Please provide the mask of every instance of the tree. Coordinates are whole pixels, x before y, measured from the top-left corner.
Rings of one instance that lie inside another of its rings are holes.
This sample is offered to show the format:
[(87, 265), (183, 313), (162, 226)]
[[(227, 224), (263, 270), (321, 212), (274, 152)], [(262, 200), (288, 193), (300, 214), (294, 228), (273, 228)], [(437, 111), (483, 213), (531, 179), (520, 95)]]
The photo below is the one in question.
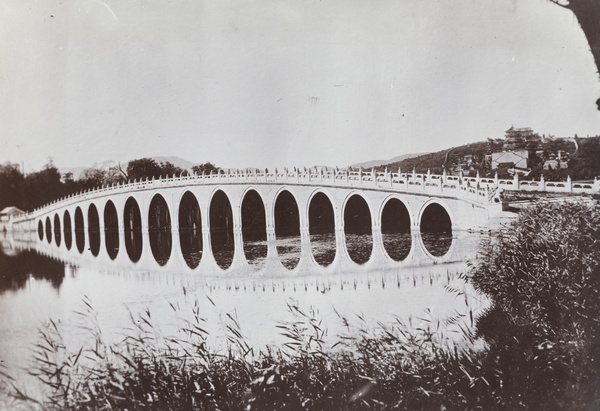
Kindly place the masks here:
[(0, 166), (0, 210), (8, 206), (12, 206), (23, 207), (20, 196), (20, 192), (24, 177), (20, 170), (19, 165), (8, 162)]
[[(571, 11), (577, 19), (588, 41), (598, 72), (600, 74), (600, 1), (596, 0), (549, 0), (553, 3)], [(596, 102), (599, 111), (600, 109), (600, 97)]]
[(38, 207), (55, 200), (65, 195), (65, 187), (61, 180), (61, 174), (54, 165), (51, 158), (42, 171), (28, 174), (23, 181), (22, 196), (22, 203), (24, 208), (28, 210)]
[(122, 170), (120, 163), (118, 165), (110, 165), (106, 173), (105, 182), (106, 185), (110, 185), (123, 183), (127, 181), (128, 177), (125, 171)]
[(79, 184), (82, 189), (93, 189), (102, 186), (105, 182), (107, 174), (106, 170), (94, 164), (95, 165), (84, 170), (81, 175), (79, 179)]
[(181, 175), (186, 171), (180, 167), (176, 166), (170, 162), (165, 162), (160, 164), (161, 170), (161, 176), (165, 176)]
[(198, 165), (192, 167), (192, 171), (196, 174), (201, 175), (202, 173), (206, 174), (210, 174), (212, 172), (216, 172), (217, 174), (220, 170), (220, 168), (216, 166), (209, 162), (206, 162), (206, 163)]
[(157, 178), (161, 176), (162, 172), (162, 168), (154, 159), (150, 158), (141, 158), (129, 162), (127, 168), (127, 176), (130, 181), (136, 180)]

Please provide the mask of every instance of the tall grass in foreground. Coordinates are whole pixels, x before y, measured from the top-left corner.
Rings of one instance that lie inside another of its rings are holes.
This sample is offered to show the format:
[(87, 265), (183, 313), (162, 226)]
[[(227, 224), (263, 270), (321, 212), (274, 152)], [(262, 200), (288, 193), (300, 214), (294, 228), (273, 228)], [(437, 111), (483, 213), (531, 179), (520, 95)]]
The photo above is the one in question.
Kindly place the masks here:
[[(256, 350), (248, 344), (234, 316), (226, 315), (224, 325), (227, 346), (225, 350), (211, 351), (197, 300), (189, 313), (182, 313), (178, 306), (171, 305), (182, 322), (177, 335), (164, 337), (153, 321), (149, 311), (131, 317), (131, 326), (122, 342), (109, 344), (100, 330), (91, 304), (86, 300), (82, 313), (92, 337), (92, 345), (70, 351), (61, 337), (60, 328), (52, 321), (41, 332), (41, 341), (36, 350), (36, 376), (49, 387), (49, 396), (39, 405), (45, 409), (191, 409), (251, 410), (286, 409), (381, 409), (387, 407), (405, 409), (445, 407), (451, 409), (475, 408), (490, 390), (486, 380), (480, 377), (480, 355), (467, 344), (455, 345), (445, 336), (440, 323), (426, 316), (409, 324), (397, 319), (391, 324), (370, 325), (361, 317), (351, 319), (338, 315), (347, 330), (331, 344), (326, 328), (313, 312), (305, 311), (290, 299), (288, 306), (291, 320), (277, 324), (286, 341), (280, 346)], [(17, 391), (14, 396), (33, 405), (35, 401)], [(472, 339), (472, 335), (465, 330), (465, 338)]]

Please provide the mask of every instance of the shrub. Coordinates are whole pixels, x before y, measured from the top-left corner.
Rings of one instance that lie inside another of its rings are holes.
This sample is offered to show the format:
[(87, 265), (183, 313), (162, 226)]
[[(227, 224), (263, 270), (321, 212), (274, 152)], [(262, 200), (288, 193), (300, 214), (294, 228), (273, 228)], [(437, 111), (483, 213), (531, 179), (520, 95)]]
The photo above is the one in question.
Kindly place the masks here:
[(490, 241), (482, 258), (472, 272), (471, 280), (475, 289), (489, 295), (492, 306), (478, 321), (477, 330), (490, 345), (486, 369), (497, 369), (503, 390), (504, 406), (510, 408), (523, 406), (534, 409), (598, 409), (600, 404), (600, 381), (599, 377), (600, 345), (599, 311), (600, 307), (600, 208), (598, 204), (568, 203), (540, 203), (522, 212), (514, 225)]

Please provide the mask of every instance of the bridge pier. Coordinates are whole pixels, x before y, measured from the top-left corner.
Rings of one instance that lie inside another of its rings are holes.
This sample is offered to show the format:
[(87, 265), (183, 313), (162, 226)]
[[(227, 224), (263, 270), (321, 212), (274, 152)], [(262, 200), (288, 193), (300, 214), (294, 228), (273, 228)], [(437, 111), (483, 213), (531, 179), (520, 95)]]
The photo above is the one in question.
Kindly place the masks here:
[(125, 228), (123, 224), (121, 224), (118, 231), (119, 239), (118, 253), (115, 259), (116, 262), (123, 263), (130, 262), (130, 260), (127, 252), (126, 243), (126, 233)]
[(245, 257), (243, 241), (243, 235), (241, 225), (241, 216), (240, 219), (240, 223), (236, 225), (236, 218), (234, 213), (234, 225), (233, 229), (234, 245), (234, 250), (233, 259), (231, 265), (229, 269), (234, 270), (242, 270), (247, 269), (249, 265)]
[(105, 223), (103, 213), (99, 210), (98, 215), (99, 213), (99, 238), (100, 244), (98, 254), (97, 258), (98, 257), (103, 258), (104, 256), (109, 259), (106, 244), (106, 238)]
[(201, 207), (202, 235), (202, 258), (200, 263), (197, 269), (201, 267), (206, 267), (212, 270), (217, 266), (216, 261), (212, 253), (211, 236), (210, 230), (208, 209), (208, 205)]
[(171, 227), (171, 236), (172, 240), (171, 247), (171, 253), (168, 261), (165, 266), (171, 268), (177, 268), (183, 269), (188, 268), (185, 262), (181, 248), (181, 243), (179, 234), (179, 230), (173, 225)]
[(383, 240), (382, 230), (380, 225), (372, 225), (372, 238), (373, 246), (371, 256), (369, 261), (386, 261), (390, 259), (384, 247)]

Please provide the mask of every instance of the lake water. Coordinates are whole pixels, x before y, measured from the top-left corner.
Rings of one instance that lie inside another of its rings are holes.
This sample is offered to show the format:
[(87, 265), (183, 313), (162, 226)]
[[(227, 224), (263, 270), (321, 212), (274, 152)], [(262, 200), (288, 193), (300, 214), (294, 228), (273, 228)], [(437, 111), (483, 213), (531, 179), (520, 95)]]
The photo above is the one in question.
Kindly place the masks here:
[[(335, 235), (311, 236), (312, 261), (305, 263), (300, 240), (291, 238), (277, 243), (280, 265), (274, 265), (266, 256), (267, 244), (259, 241), (244, 246), (250, 269), (240, 273), (207, 269), (202, 256), (193, 248), (179, 256), (173, 254), (171, 261), (158, 263), (151, 256), (143, 255), (136, 264), (125, 258), (94, 257), (88, 249), (81, 254), (75, 247), (68, 251), (33, 236), (1, 237), (0, 270), (0, 358), (5, 371), (17, 378), (19, 386), (35, 393), (39, 388), (34, 378), (28, 375), (34, 345), (38, 340), (38, 328), (50, 318), (58, 325), (67, 344), (75, 349), (90, 337), (83, 329), (86, 319), (76, 313), (84, 308), (83, 300), (87, 299), (95, 310), (104, 335), (114, 342), (122, 340), (125, 329), (131, 325), (130, 313), (141, 313), (148, 308), (155, 323), (165, 335), (174, 332), (180, 319), (171, 306), (179, 306), (183, 314), (198, 303), (215, 347), (224, 346), (227, 314), (236, 318), (247, 341), (255, 347), (281, 343), (283, 339), (277, 328), (277, 323), (294, 319), (287, 304), (297, 305), (321, 318), (331, 342), (346, 331), (340, 315), (368, 327), (393, 321), (397, 317), (411, 320), (414, 324), (438, 318), (450, 337), (460, 326), (472, 327), (472, 318), (486, 306), (485, 299), (473, 293), (458, 275), (468, 270), (468, 263), (475, 260), (483, 234), (462, 233), (448, 238), (407, 235), (384, 236), (383, 241), (388, 255), (402, 263), (371, 255), (372, 239), (370, 235), (356, 235), (348, 239), (348, 248), (362, 264), (358, 264), (336, 255)], [(233, 258), (230, 254), (216, 252), (214, 258)], [(443, 320), (460, 318), (457, 322)]]

